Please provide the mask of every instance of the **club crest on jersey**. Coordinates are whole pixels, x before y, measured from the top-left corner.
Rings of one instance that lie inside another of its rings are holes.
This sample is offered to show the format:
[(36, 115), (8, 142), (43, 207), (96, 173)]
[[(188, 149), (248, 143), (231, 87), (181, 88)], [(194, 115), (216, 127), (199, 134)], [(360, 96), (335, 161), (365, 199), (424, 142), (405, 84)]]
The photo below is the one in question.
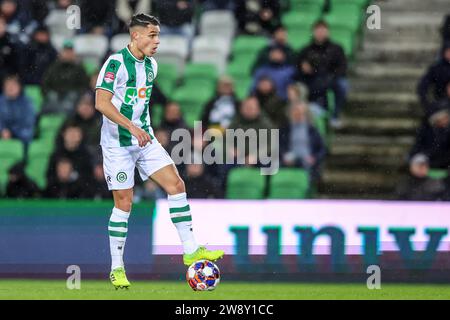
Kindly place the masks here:
[(154, 75), (152, 71), (150, 71), (149, 73), (148, 71), (148, 76), (147, 80), (148, 82), (152, 82), (154, 79)]
[(104, 77), (104, 80), (106, 83), (110, 83), (114, 82), (115, 76), (116, 75), (112, 72), (107, 72)]

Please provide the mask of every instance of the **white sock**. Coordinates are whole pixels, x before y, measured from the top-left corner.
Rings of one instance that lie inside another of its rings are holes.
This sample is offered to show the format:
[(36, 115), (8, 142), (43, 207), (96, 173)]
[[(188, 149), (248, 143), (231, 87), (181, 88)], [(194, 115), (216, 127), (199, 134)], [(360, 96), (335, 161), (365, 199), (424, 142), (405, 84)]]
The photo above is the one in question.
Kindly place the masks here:
[(128, 227), (128, 220), (130, 213), (126, 212), (114, 207), (109, 221), (108, 228), (110, 244), (110, 249), (112, 261), (111, 266), (111, 271), (119, 267), (124, 267), (123, 256), (126, 239), (127, 235)]
[(196, 251), (199, 247), (196, 241), (193, 233), (192, 224), (192, 218), (190, 213), (190, 209), (189, 205), (187, 201), (186, 193), (182, 193), (174, 195), (168, 195), (168, 199), (171, 219), (173, 223), (177, 229), (179, 236), (183, 246), (183, 250), (185, 254), (190, 254)]

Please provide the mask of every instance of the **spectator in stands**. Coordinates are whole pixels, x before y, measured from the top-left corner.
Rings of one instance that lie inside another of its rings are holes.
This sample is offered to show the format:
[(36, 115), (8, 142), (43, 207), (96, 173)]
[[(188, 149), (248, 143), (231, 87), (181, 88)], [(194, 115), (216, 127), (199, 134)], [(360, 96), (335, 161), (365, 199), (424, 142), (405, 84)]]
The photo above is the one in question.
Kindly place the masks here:
[(18, 76), (15, 75), (9, 76), (5, 79), (3, 89), (3, 95), (0, 96), (0, 139), (9, 139), (13, 138), (21, 140), (24, 144), (25, 156), (26, 158), (29, 143), (32, 141), (34, 135), (35, 113), (31, 102), (23, 93), (22, 87)]
[(258, 100), (261, 108), (264, 112), (269, 118), (276, 128), (280, 128), (280, 127), (285, 125), (286, 121), (286, 104), (277, 94), (274, 82), (270, 77), (262, 77), (256, 85), (255, 92), (253, 93)]
[(322, 106), (315, 102), (309, 102), (309, 92), (308, 87), (304, 84), (300, 82), (296, 82), (289, 85), (288, 90), (288, 105), (292, 105), (296, 103), (301, 102), (307, 104), (309, 109), (314, 116), (320, 117), (324, 115), (326, 111)]
[(38, 25), (43, 25), (44, 21), (47, 16), (49, 12), (48, 1), (46, 0), (21, 0), (20, 2), (22, 10), (22, 12), (27, 15), (26, 16), (27, 21), (32, 21), (32, 20), (36, 21)]
[(63, 113), (68, 114), (73, 112), (73, 107), (80, 94), (88, 89), (89, 85), (89, 78), (81, 64), (79, 63), (73, 47), (73, 42), (69, 40), (65, 42), (57, 61), (52, 64), (45, 73), (43, 79), (42, 89), (44, 97), (44, 101), (42, 111), (43, 114), (50, 113)]
[(100, 134), (102, 123), (102, 119), (101, 114), (96, 111), (94, 104), (94, 99), (88, 92), (80, 97), (75, 109), (75, 114), (66, 120), (64, 127), (71, 125), (71, 126), (75, 126), (80, 127), (83, 133), (85, 143), (91, 154), (95, 154), (97, 152), (100, 140)]
[(442, 42), (445, 43), (449, 41), (450, 41), (450, 14), (447, 14), (444, 20), (441, 31), (442, 37)]
[(4, 83), (3, 82), (5, 78), (8, 74), (16, 74), (19, 72), (20, 60), (20, 51), (17, 46), (17, 45), (12, 42), (10, 34), (7, 31), (7, 26), (5, 18), (0, 16), (0, 83)]
[(293, 82), (296, 71), (294, 66), (288, 63), (286, 59), (286, 55), (282, 48), (278, 46), (274, 46), (270, 49), (269, 56), (269, 62), (262, 66), (257, 69), (254, 74), (254, 81), (252, 87), (252, 92), (254, 92), (256, 85), (260, 80), (262, 78), (266, 77), (270, 77), (273, 81), (275, 85), (276, 89), (277, 95), (285, 101), (287, 100), (287, 89), (289, 85)]
[(413, 156), (410, 161), (409, 174), (399, 184), (396, 191), (397, 197), (398, 200), (421, 201), (433, 201), (442, 199), (445, 188), (444, 182), (439, 179), (432, 179), (428, 177), (429, 167), (429, 160), (426, 155), (419, 153)]
[(35, 198), (40, 196), (40, 192), (39, 188), (34, 181), (27, 177), (25, 170), (25, 163), (21, 162), (14, 165), (9, 169), (8, 174), (8, 180), (6, 188), (6, 197), (9, 198), (19, 199), (26, 198)]
[(214, 182), (214, 178), (207, 173), (203, 164), (186, 164), (186, 176), (184, 180), (187, 188), (189, 188), (189, 198), (222, 198), (223, 196), (221, 191)]
[(152, 0), (117, 0), (115, 5), (117, 17), (120, 19), (121, 26), (124, 32), (125, 32), (129, 22), (134, 14), (141, 13), (150, 13), (152, 5)]
[(170, 137), (171, 137), (173, 132), (177, 129), (181, 128), (186, 130), (188, 127), (183, 118), (179, 104), (177, 102), (171, 101), (166, 106), (164, 111), (164, 115), (159, 128), (166, 131), (169, 139), (168, 144), (166, 150), (170, 153), (175, 145), (179, 142), (176, 141), (171, 141)]
[(62, 157), (55, 161), (55, 177), (49, 181), (47, 188), (44, 193), (44, 197), (48, 198), (65, 199), (70, 199), (79, 198), (83, 196), (84, 190), (84, 186), (80, 180), (79, 175), (74, 169), (73, 165), (70, 159)]
[(238, 22), (238, 28), (242, 33), (253, 34), (268, 35), (272, 33), (280, 23), (280, 0), (235, 0), (235, 15)]
[(237, 112), (239, 102), (235, 94), (233, 80), (227, 76), (222, 76), (217, 83), (216, 95), (208, 102), (204, 108), (202, 119), (203, 128), (207, 129), (211, 127), (219, 128), (221, 130), (228, 128), (233, 118)]
[(326, 146), (320, 134), (312, 124), (311, 116), (309, 112), (308, 107), (305, 103), (299, 102), (291, 105), (289, 109), (289, 123), (280, 130), (280, 156), (282, 165), (290, 167), (296, 167), (303, 168), (309, 171), (311, 182), (318, 182), (320, 175), (320, 170), (321, 164), (325, 157), (326, 153)]
[(326, 97), (326, 90), (329, 89), (333, 91), (334, 95), (334, 111), (332, 118), (331, 125), (337, 127), (341, 125), (339, 118), (340, 113), (345, 104), (348, 90), (348, 83), (346, 78), (347, 66), (347, 60), (344, 51), (341, 46), (333, 42), (329, 38), (329, 29), (327, 23), (323, 21), (319, 21), (313, 27), (313, 39), (311, 43), (300, 51), (297, 61), (298, 75), (300, 81), (304, 82), (308, 85), (311, 100), (323, 106), (329, 106)]
[(279, 25), (274, 31), (272, 35), (271, 43), (260, 51), (257, 58), (255, 63), (252, 68), (252, 71), (254, 71), (259, 67), (266, 64), (270, 62), (270, 52), (273, 47), (277, 47), (284, 51), (286, 58), (286, 63), (294, 65), (295, 63), (295, 53), (291, 46), (289, 45), (288, 41), (287, 32), (283, 25)]
[(450, 164), (450, 114), (448, 109), (439, 109), (432, 114), (427, 121), (424, 121), (417, 133), (415, 145), (414, 145), (410, 154), (414, 155), (418, 153), (424, 153), (429, 159), (430, 166), (433, 168), (448, 168)]
[(20, 73), (22, 80), (26, 85), (31, 84), (36, 85), (40, 85), (42, 81), (45, 72), (48, 68), (57, 58), (57, 52), (50, 42), (50, 35), (48, 30), (45, 26), (41, 26), (36, 29), (30, 42), (24, 49), (22, 52), (21, 60), (21, 69)]
[(47, 174), (47, 178), (49, 182), (55, 181), (57, 173), (57, 169), (56, 169), (59, 159), (63, 158), (67, 158), (71, 163), (72, 170), (83, 183), (83, 186), (89, 180), (92, 170), (92, 157), (83, 141), (83, 133), (80, 127), (76, 126), (70, 124), (69, 126), (63, 127), (60, 135), (57, 139), (55, 151), (50, 158)]
[(6, 20), (7, 24), (7, 30), (11, 37), (12, 42), (15, 43), (27, 44), (34, 30), (38, 24), (36, 20), (30, 20), (25, 8), (22, 3), (15, 0), (2, 0), (0, 4), (0, 16)]
[(429, 117), (436, 111), (444, 109), (450, 111), (450, 80), (445, 87), (445, 96), (441, 99), (431, 104), (431, 105), (426, 111), (426, 116)]
[(111, 36), (117, 31), (119, 31), (119, 25), (118, 20), (115, 14), (115, 5), (114, 1), (106, 0), (79, 0), (80, 8), (82, 13), (81, 18), (82, 32), (107, 35), (107, 36)]
[(201, 7), (203, 11), (218, 10), (228, 10), (233, 11), (235, 6), (234, 2), (236, 1), (232, 0), (200, 0)]
[[(444, 44), (442, 56), (439, 60), (431, 65), (425, 74), (421, 79), (419, 83), (417, 88), (418, 92), (422, 105), (426, 110), (430, 108), (434, 102), (441, 99), (445, 97), (446, 93), (446, 86), (449, 81), (450, 83), (450, 41)], [(432, 97), (431, 100), (428, 96), (431, 90)]]
[(190, 42), (194, 34), (194, 28), (192, 22), (194, 11), (194, 5), (192, 0), (155, 0), (155, 8), (158, 14), (161, 24), (160, 28), (161, 32), (161, 35), (174, 34), (182, 35), (187, 38)]
[[(256, 130), (257, 135), (260, 129), (265, 129), (269, 130), (275, 127), (273, 125), (268, 118), (261, 112), (261, 108), (258, 100), (255, 96), (251, 96), (242, 101), (239, 111), (231, 123), (229, 128), (234, 130), (241, 129), (245, 131), (252, 129)], [(257, 136), (257, 145), (253, 146), (259, 150), (253, 150), (250, 146), (249, 142), (246, 138), (245, 145), (245, 150), (235, 150), (236, 156), (242, 159), (243, 157), (247, 158), (249, 164), (257, 164), (258, 156), (257, 152), (259, 151), (264, 154), (269, 154), (268, 150), (271, 150), (271, 142), (269, 137), (267, 140), (267, 145), (260, 144), (259, 136)], [(239, 145), (235, 141), (232, 145)], [(227, 152), (231, 152), (233, 150), (227, 150)], [(228, 141), (228, 144), (233, 143)]]

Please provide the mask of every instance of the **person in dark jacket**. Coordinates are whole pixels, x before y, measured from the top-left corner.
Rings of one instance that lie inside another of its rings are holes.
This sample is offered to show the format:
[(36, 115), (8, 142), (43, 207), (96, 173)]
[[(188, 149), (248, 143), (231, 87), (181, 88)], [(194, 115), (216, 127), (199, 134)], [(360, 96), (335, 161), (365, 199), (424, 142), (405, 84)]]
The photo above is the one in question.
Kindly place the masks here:
[(72, 125), (62, 128), (62, 132), (57, 140), (55, 151), (50, 157), (47, 175), (47, 179), (49, 183), (55, 180), (57, 175), (56, 165), (60, 158), (68, 159), (71, 163), (72, 170), (77, 177), (84, 184), (88, 181), (91, 176), (92, 168), (92, 157), (83, 141), (83, 133), (80, 127)]
[(189, 198), (222, 198), (223, 194), (214, 181), (213, 177), (206, 173), (205, 169), (203, 164), (186, 164), (186, 177), (184, 180), (187, 187), (189, 191)]
[(40, 192), (39, 188), (36, 183), (27, 176), (25, 172), (25, 166), (24, 162), (19, 162), (11, 167), (8, 172), (8, 180), (6, 188), (6, 194), (5, 194), (7, 198), (21, 199), (30, 198), (36, 198), (40, 196)]
[(222, 76), (217, 83), (216, 95), (208, 102), (204, 108), (202, 119), (202, 124), (204, 129), (215, 127), (222, 130), (228, 128), (233, 118), (236, 114), (238, 109), (239, 103), (234, 91), (234, 84), (232, 79), (227, 76)]
[(287, 120), (286, 117), (286, 103), (277, 95), (275, 85), (273, 81), (270, 77), (262, 77), (257, 84), (254, 94), (258, 100), (261, 107), (265, 114), (269, 117), (270, 121), (274, 124), (275, 128), (279, 128), (285, 125)]
[(341, 46), (333, 42), (329, 38), (329, 29), (327, 23), (323, 21), (319, 21), (313, 27), (313, 40), (309, 45), (300, 51), (297, 60), (297, 66), (299, 81), (306, 77), (308, 79), (310, 94), (310, 98), (314, 98), (315, 91), (320, 92), (321, 96), (317, 96), (323, 100), (315, 101), (322, 105), (329, 104), (323, 96), (326, 92), (322, 86), (321, 83), (334, 92), (335, 99), (334, 103), (335, 109), (332, 117), (337, 124), (340, 113), (346, 102), (348, 87), (346, 76), (347, 68), (347, 60), (344, 52)]
[(20, 82), (18, 76), (15, 75), (6, 77), (3, 88), (4, 94), (0, 96), (0, 139), (8, 139), (15, 138), (21, 140), (24, 145), (25, 155), (25, 159), (29, 143), (32, 141), (34, 134), (35, 112), (31, 102), (23, 93), (22, 87)]
[(72, 163), (69, 159), (62, 157), (55, 162), (55, 178), (49, 181), (47, 188), (44, 193), (44, 198), (65, 199), (74, 199), (82, 197), (84, 192), (84, 187), (80, 180), (79, 176), (73, 167)]
[(441, 109), (435, 111), (429, 118), (424, 120), (417, 133), (415, 145), (413, 147), (410, 153), (412, 155), (419, 153), (425, 154), (429, 159), (430, 166), (433, 168), (448, 168), (450, 165), (450, 113), (448, 109)]
[(194, 12), (194, 5), (192, 0), (157, 0), (155, 3), (155, 8), (161, 23), (160, 29), (162, 35), (171, 34), (177, 34), (182, 35), (190, 41), (192, 39), (194, 31), (192, 23)]
[(48, 68), (43, 77), (42, 86), (42, 90), (44, 97), (44, 101), (42, 109), (42, 114), (51, 113), (63, 113), (68, 114), (73, 112), (74, 106), (80, 94), (89, 89), (89, 79), (74, 50), (74, 43), (69, 40), (64, 43), (64, 46), (59, 55), (58, 59)]
[(289, 111), (289, 124), (280, 129), (280, 163), (285, 166), (292, 167), (298, 167), (303, 168), (309, 171), (311, 182), (316, 183), (320, 178), (320, 168), (321, 164), (324, 159), (327, 152), (325, 144), (317, 129), (311, 123), (311, 117), (306, 103), (299, 102), (290, 106)]
[[(439, 60), (431, 65), (423, 77), (421, 78), (417, 88), (417, 90), (421, 103), (425, 110), (430, 108), (433, 103), (445, 97), (446, 93), (446, 86), (449, 81), (450, 83), (450, 40), (444, 44), (442, 56)], [(430, 100), (429, 95), (431, 93), (432, 98)]]
[(295, 53), (293, 49), (288, 42), (288, 38), (286, 29), (280, 24), (274, 31), (271, 38), (271, 43), (261, 50), (258, 54), (258, 56), (252, 68), (253, 73), (258, 67), (269, 63), (270, 57), (270, 52), (273, 47), (277, 47), (283, 50), (285, 54), (286, 58), (286, 63), (294, 65), (295, 63)]
[(57, 58), (57, 52), (50, 42), (50, 35), (48, 29), (44, 25), (35, 30), (32, 40), (23, 50), (21, 60), (21, 69), (20, 73), (22, 81), (26, 84), (40, 85), (44, 74), (48, 68)]
[(445, 185), (443, 180), (437, 179), (432, 179), (428, 177), (429, 165), (428, 157), (424, 154), (418, 153), (411, 158), (408, 176), (403, 179), (399, 184), (396, 190), (397, 200), (418, 201), (432, 201), (441, 200), (445, 191)]
[(253, 78), (252, 93), (255, 89), (257, 84), (262, 78), (266, 77), (270, 77), (273, 81), (275, 85), (276, 89), (277, 95), (285, 101), (287, 101), (287, 89), (290, 84), (294, 81), (294, 77), (296, 72), (294, 65), (288, 64), (285, 53), (282, 48), (277, 46), (273, 46), (270, 51), (269, 56), (269, 63), (266, 64), (258, 68), (255, 72)]
[(177, 102), (171, 101), (166, 106), (164, 111), (164, 115), (159, 128), (160, 129), (167, 132), (168, 138), (168, 144), (166, 150), (170, 153), (175, 145), (179, 142), (171, 140), (172, 134), (176, 129), (189, 129), (182, 115), (180, 107)]
[(238, 22), (238, 28), (242, 33), (251, 34), (267, 35), (271, 34), (280, 23), (280, 18), (281, 8), (279, 0), (235, 0), (235, 15)]
[(0, 16), (0, 82), (2, 85), (7, 75), (19, 73), (20, 61), (20, 56), (18, 46), (11, 41), (11, 36), (7, 31), (7, 27), (6, 20)]

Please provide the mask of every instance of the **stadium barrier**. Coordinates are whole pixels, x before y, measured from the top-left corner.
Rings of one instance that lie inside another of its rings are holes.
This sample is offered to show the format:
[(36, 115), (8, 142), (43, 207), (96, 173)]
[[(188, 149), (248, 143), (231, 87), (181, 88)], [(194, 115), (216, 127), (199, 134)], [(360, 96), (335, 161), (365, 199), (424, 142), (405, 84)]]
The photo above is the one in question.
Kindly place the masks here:
[[(450, 239), (448, 233), (450, 222), (450, 204), (442, 203), (363, 201), (287, 200), (234, 201), (228, 200), (190, 200), (194, 229), (198, 242), (212, 248), (220, 248), (226, 251), (226, 258), (218, 262), (225, 278), (240, 280), (288, 281), (292, 280), (325, 281), (361, 281), (368, 277), (368, 266), (380, 266), (383, 281), (445, 282), (450, 280)], [(2, 201), (0, 207), (0, 277), (65, 277), (68, 265), (80, 266), (83, 276), (91, 278), (104, 278), (108, 273), (110, 260), (107, 227), (113, 202), (63, 201)], [(148, 279), (183, 279), (186, 268), (182, 265), (181, 250), (177, 233), (169, 218), (167, 201), (161, 200), (156, 203), (135, 203), (130, 221), (125, 253), (125, 259), (130, 277)]]

